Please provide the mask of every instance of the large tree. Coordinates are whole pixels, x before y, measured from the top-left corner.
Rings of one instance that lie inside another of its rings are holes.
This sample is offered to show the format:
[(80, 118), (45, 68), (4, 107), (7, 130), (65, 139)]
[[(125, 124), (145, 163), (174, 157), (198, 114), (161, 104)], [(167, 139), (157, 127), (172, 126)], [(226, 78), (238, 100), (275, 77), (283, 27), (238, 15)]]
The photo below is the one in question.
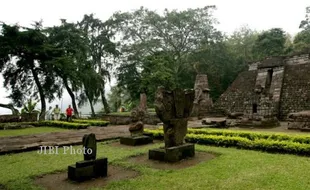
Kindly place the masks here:
[(40, 98), (41, 106), (40, 120), (44, 120), (46, 108), (46, 99), (51, 101), (55, 98), (54, 95), (56, 91), (60, 97), (61, 89), (58, 84), (57, 78), (52, 71), (51, 73), (52, 67), (50, 61), (59, 55), (59, 51), (49, 44), (47, 42), (47, 37), (42, 32), (42, 26), (40, 22), (37, 22), (33, 28), (26, 28), (15, 25), (11, 26), (3, 23), (0, 35), (0, 70), (3, 74), (4, 80), (4, 86), (11, 91), (9, 98), (11, 98), (16, 106), (21, 107), (28, 97), (33, 97), (37, 99)]
[(271, 56), (277, 56), (285, 54), (285, 50), (286, 36), (285, 32), (280, 28), (272, 28), (272, 29), (265, 31), (258, 35), (258, 37), (255, 42), (255, 45), (253, 51), (259, 55), (257, 56), (261, 59)]
[(253, 51), (255, 43), (258, 37), (259, 33), (259, 32), (256, 31), (251, 29), (248, 25), (245, 25), (233, 32), (234, 33), (230, 36), (229, 36), (226, 42), (227, 45), (232, 54), (237, 58), (243, 60), (244, 64), (250, 61), (254, 61), (258, 59), (258, 56), (255, 51)]
[[(161, 78), (168, 76), (170, 81), (172, 81), (174, 86), (185, 88), (192, 88), (195, 76), (193, 72), (187, 72), (193, 68), (190, 63), (188, 57), (190, 53), (202, 45), (216, 42), (220, 36), (219, 32), (215, 29), (216, 19), (211, 15), (216, 6), (206, 6), (206, 7), (194, 9), (188, 9), (183, 11), (171, 10), (166, 10), (161, 14), (143, 7), (132, 12), (117, 13), (113, 15), (112, 20), (117, 21), (120, 32), (121, 30), (122, 57), (118, 71), (117, 79), (119, 83), (124, 85), (130, 93), (136, 96), (131, 99), (137, 99), (139, 93), (143, 92), (148, 89), (147, 95), (152, 97), (153, 90), (158, 83), (153, 83), (155, 74), (157, 77), (161, 71), (165, 75)], [(138, 87), (133, 87), (131, 83), (137, 81)], [(146, 84), (155, 86), (145, 88)], [(132, 73), (131, 77), (129, 73)]]
[(48, 28), (46, 30), (50, 43), (56, 47), (62, 50), (62, 56), (54, 60), (53, 64), (55, 73), (62, 79), (63, 85), (67, 91), (70, 96), (72, 101), (72, 105), (75, 113), (75, 116), (79, 117), (78, 107), (76, 102), (76, 98), (75, 94), (79, 89), (83, 88), (82, 78), (80, 77), (83, 72), (82, 65), (86, 63), (87, 57), (87, 41), (83, 38), (84, 34), (82, 30), (78, 29), (76, 24), (67, 22), (63, 18), (61, 21), (61, 25)]
[(306, 14), (305, 19), (301, 21), (299, 28), (302, 29), (299, 33), (295, 36), (293, 44), (294, 46), (294, 51), (297, 52), (305, 51), (305, 50), (309, 51), (310, 49), (310, 6), (306, 8)]
[[(109, 113), (110, 111), (105, 95), (105, 86), (106, 82), (110, 80), (110, 69), (112, 68), (113, 58), (117, 57), (119, 54), (116, 47), (116, 44), (112, 42), (112, 37), (113, 39), (115, 33), (110, 26), (114, 24), (110, 21), (104, 22), (97, 18), (95, 18), (93, 14), (85, 15), (81, 22), (78, 23), (79, 28), (84, 31), (84, 36), (86, 40), (88, 48), (88, 53), (87, 57), (89, 62), (91, 63), (92, 67), (99, 75), (101, 80), (98, 89), (100, 92), (102, 102), (106, 113)], [(92, 99), (96, 99), (98, 97), (92, 97)], [(92, 92), (87, 94), (93, 94)]]

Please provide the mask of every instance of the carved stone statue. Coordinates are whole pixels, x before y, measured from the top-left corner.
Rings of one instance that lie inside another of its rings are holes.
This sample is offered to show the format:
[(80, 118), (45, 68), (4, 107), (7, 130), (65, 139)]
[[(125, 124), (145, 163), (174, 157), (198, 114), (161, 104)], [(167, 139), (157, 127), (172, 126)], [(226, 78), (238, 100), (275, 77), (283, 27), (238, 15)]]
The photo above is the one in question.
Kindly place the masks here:
[(196, 117), (205, 116), (208, 112), (212, 106), (212, 100), (209, 95), (210, 90), (208, 84), (208, 80), (207, 75), (203, 74), (197, 74), (195, 84), (195, 97), (193, 110), (191, 114), (192, 117)]
[(143, 121), (147, 114), (146, 109), (146, 96), (142, 95), (141, 94), (140, 104), (138, 107), (134, 108), (131, 112), (131, 122), (132, 122), (129, 127), (130, 135), (131, 136), (125, 137), (121, 137), (120, 139), (120, 143), (126, 145), (132, 146), (148, 144), (153, 142), (153, 138), (152, 137), (143, 135), (144, 129), (144, 125)]
[(165, 146), (166, 148), (175, 146), (182, 145), (184, 141), (184, 138), (187, 132), (187, 124), (188, 118), (193, 108), (194, 92), (193, 90), (187, 90), (183, 91), (182, 89), (176, 89), (172, 91), (166, 91), (163, 87), (159, 87), (156, 93), (155, 106), (155, 110), (157, 114), (160, 119), (164, 124), (163, 129), (164, 127), (164, 134)]
[(145, 116), (145, 112), (143, 108), (139, 107), (138, 107), (134, 109), (133, 109), (131, 113), (132, 123), (129, 128), (129, 130), (131, 134), (131, 136), (136, 136), (143, 135), (144, 126), (143, 121), (143, 120)]

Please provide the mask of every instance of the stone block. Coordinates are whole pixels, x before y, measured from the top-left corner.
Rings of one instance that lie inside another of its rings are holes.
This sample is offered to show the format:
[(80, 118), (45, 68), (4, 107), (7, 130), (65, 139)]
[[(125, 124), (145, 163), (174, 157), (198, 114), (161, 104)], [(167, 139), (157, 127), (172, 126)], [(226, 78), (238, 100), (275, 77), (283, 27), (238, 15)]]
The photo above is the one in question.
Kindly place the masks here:
[(93, 160), (89, 160), (76, 162), (76, 163), (77, 164), (68, 166), (68, 179), (71, 180), (80, 182), (94, 178), (99, 177), (105, 177), (107, 176), (108, 162), (107, 158), (101, 158), (99, 159)]
[(101, 159), (96, 159), (94, 162), (94, 172), (96, 177), (105, 177), (107, 176), (108, 166), (108, 162), (107, 158), (99, 158)]
[(83, 167), (94, 165), (95, 161), (96, 160), (85, 160), (77, 162), (76, 163), (76, 167), (80, 168)]
[(80, 168), (76, 167), (76, 165), (70, 165), (72, 166), (68, 166), (68, 178), (71, 180), (80, 182), (83, 181), (90, 179), (94, 177), (95, 177), (94, 169), (94, 165), (82, 167)]
[(190, 157), (194, 157), (195, 153), (195, 148), (194, 144), (186, 143), (185, 144), (168, 148), (162, 148), (149, 150), (149, 159), (154, 160), (156, 160), (168, 162), (177, 162), (183, 159), (189, 158)]
[(137, 136), (135, 137), (121, 137), (120, 139), (120, 143), (126, 145), (132, 146), (143, 145), (148, 144), (153, 142), (153, 138), (149, 136)]

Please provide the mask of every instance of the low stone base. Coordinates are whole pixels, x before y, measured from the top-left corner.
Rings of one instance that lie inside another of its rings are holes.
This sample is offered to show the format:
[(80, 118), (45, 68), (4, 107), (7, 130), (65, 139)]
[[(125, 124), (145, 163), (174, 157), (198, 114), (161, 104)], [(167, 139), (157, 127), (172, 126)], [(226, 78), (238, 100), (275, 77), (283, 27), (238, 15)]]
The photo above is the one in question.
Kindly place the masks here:
[(149, 150), (149, 159), (154, 160), (164, 161), (169, 162), (177, 162), (183, 159), (190, 157), (194, 157), (195, 153), (195, 148), (194, 144), (187, 143), (182, 145), (168, 148), (161, 148), (157, 149)]
[(107, 158), (100, 158), (100, 159), (84, 161), (76, 162), (76, 164), (74, 165), (68, 166), (68, 179), (71, 180), (80, 182), (94, 178), (101, 177), (105, 177), (107, 176), (108, 162)]
[(148, 144), (153, 142), (153, 138), (148, 136), (138, 136), (136, 137), (121, 137), (120, 139), (120, 143), (126, 145), (132, 146), (143, 145)]

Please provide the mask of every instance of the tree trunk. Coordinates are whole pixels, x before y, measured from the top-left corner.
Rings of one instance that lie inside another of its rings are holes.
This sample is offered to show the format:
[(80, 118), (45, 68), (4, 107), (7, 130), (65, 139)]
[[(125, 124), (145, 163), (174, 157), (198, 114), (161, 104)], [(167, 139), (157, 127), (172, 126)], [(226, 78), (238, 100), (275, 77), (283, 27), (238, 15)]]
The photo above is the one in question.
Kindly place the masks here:
[(91, 106), (92, 117), (96, 116), (95, 115), (94, 107), (93, 106), (93, 102), (91, 98), (89, 97), (88, 93), (86, 93), (87, 99), (89, 100), (90, 108)]
[(75, 99), (75, 96), (73, 92), (69, 86), (67, 81), (68, 80), (64, 79), (64, 84), (66, 88), (66, 89), (70, 96), (72, 101), (72, 106), (74, 111), (74, 115), (77, 117), (79, 117), (79, 114), (77, 106)]
[(0, 107), (6, 108), (11, 110), (12, 111), (12, 115), (18, 115), (19, 113), (19, 111), (15, 108), (14, 107), (12, 104), (1, 104), (0, 102)]
[(34, 67), (31, 68), (31, 69), (34, 79), (35, 82), (38, 88), (40, 97), (41, 105), (41, 112), (39, 116), (39, 120), (42, 121), (40, 120), (45, 120), (46, 105), (44, 92), (43, 88), (40, 83), (38, 76), (34, 69)]
[[(105, 113), (109, 114), (107, 113), (110, 113), (110, 108), (107, 102), (107, 100), (105, 96), (105, 92), (103, 88), (102, 90), (101, 88), (101, 97), (105, 112)], [(104, 86), (102, 87), (104, 88)]]

